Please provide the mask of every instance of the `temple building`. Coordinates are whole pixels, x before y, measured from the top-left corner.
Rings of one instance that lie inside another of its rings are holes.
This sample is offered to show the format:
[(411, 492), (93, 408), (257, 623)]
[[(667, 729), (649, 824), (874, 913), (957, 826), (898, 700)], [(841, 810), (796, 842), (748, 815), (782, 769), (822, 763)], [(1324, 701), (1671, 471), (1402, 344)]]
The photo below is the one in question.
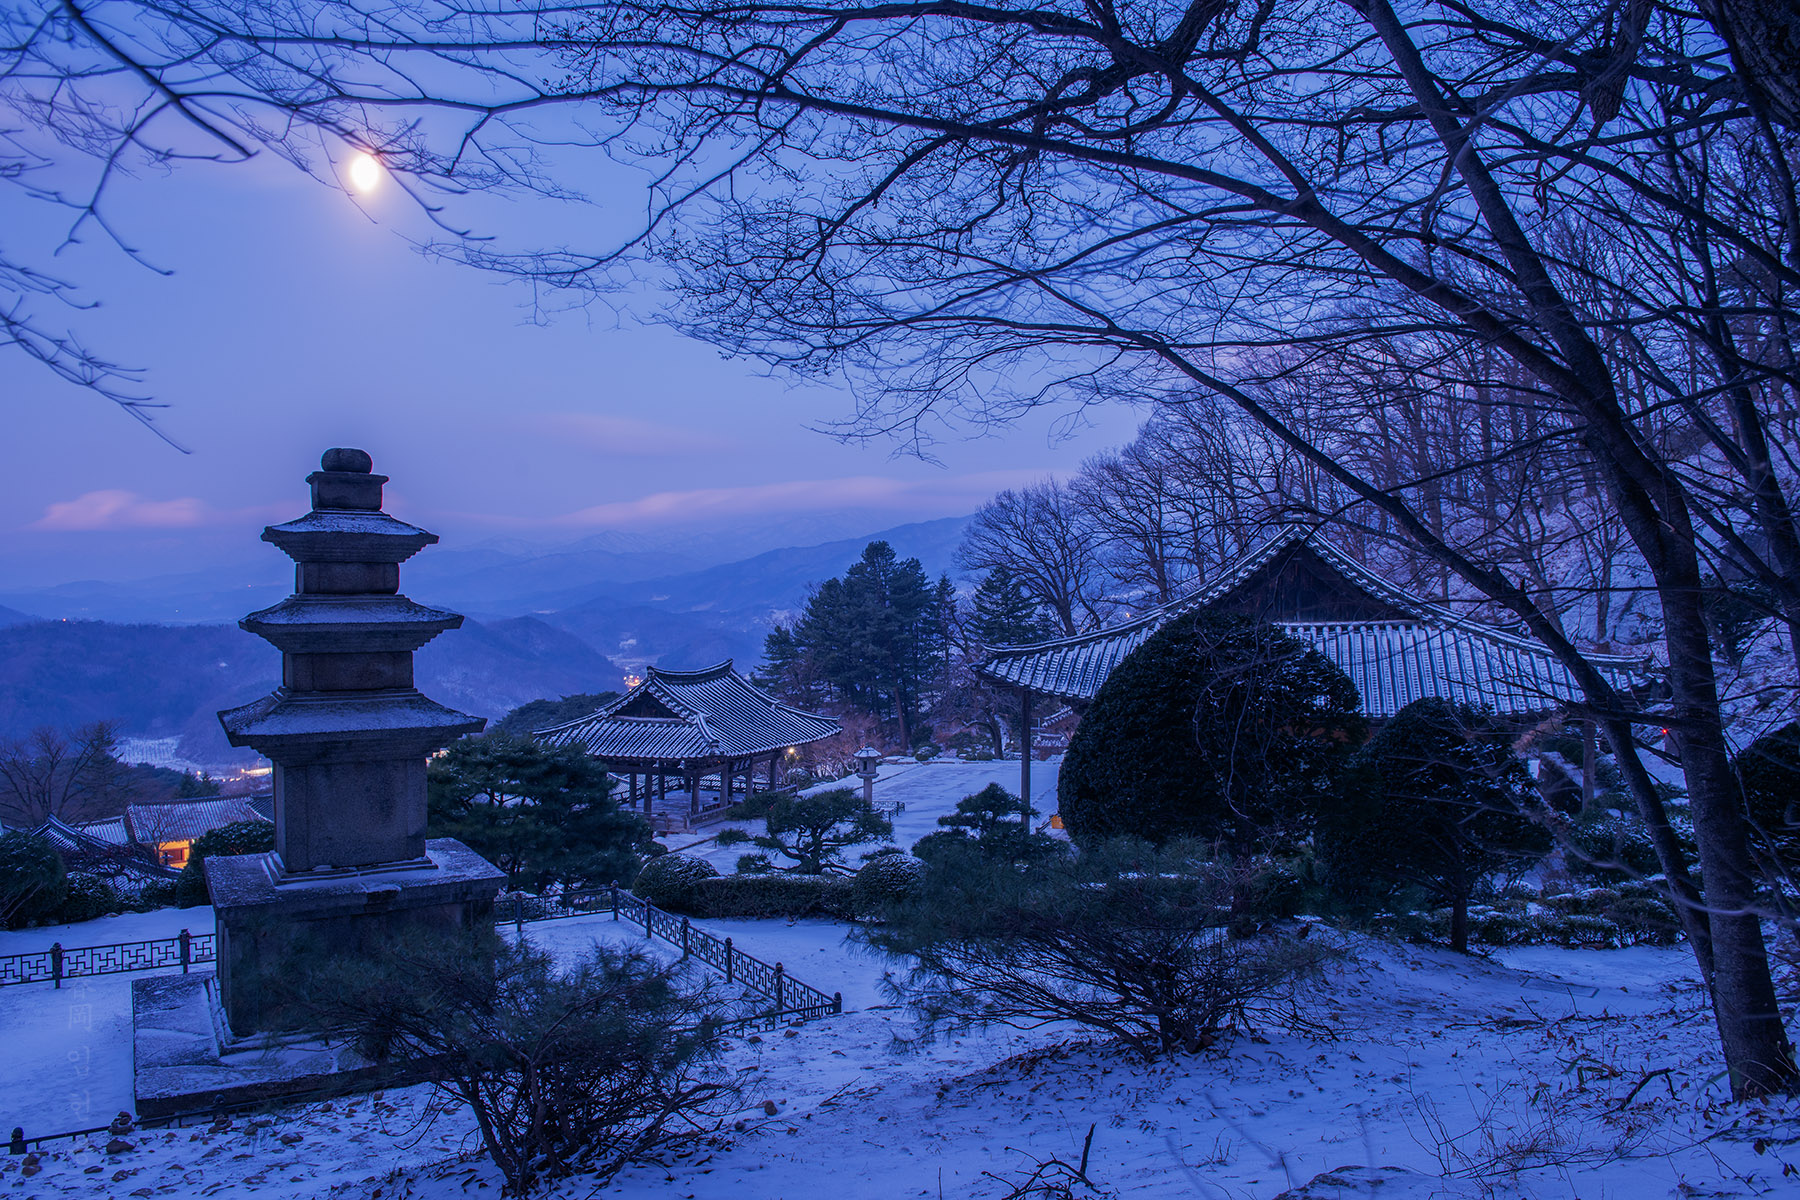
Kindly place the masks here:
[[(837, 720), (784, 705), (736, 672), (730, 659), (700, 671), (678, 671), (649, 667), (645, 678), (618, 700), (579, 720), (534, 733), (536, 740), (553, 747), (579, 746), (626, 784), (618, 798), (629, 807), (641, 808), (661, 832), (686, 828), (723, 813), (737, 795), (753, 792), (759, 771), (765, 775), (767, 787), (775, 788), (783, 760), (794, 756), (799, 747), (831, 737), (842, 730)], [(678, 802), (671, 808), (669, 799), (673, 779)], [(712, 799), (702, 799), (710, 782)]]
[[(1265, 620), (1309, 642), (1340, 667), (1357, 688), (1365, 715), (1378, 724), (1417, 699), (1436, 697), (1479, 706), (1520, 723), (1542, 719), (1580, 701), (1581, 688), (1546, 646), (1415, 597), (1349, 557), (1311, 528), (1290, 525), (1185, 595), (1126, 621), (1080, 635), (1027, 645), (993, 647), (976, 670), (991, 682), (1018, 689), (1026, 715), (1037, 697), (1058, 699), (1080, 711), (1096, 695), (1115, 666), (1173, 618), (1197, 608), (1219, 609)], [(1625, 692), (1642, 680), (1643, 659), (1589, 654), (1587, 658)]]

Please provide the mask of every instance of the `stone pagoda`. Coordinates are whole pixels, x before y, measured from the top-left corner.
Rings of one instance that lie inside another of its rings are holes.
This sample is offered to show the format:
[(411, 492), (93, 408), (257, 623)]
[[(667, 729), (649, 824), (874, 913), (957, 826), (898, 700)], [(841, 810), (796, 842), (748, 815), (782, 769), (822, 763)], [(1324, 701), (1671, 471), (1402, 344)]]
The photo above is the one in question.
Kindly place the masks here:
[(462, 615), (420, 605), (399, 593), (399, 564), (439, 538), (382, 512), (383, 475), (373, 474), (370, 456), (362, 450), (337, 448), (324, 453), (320, 470), (308, 476), (313, 510), (296, 520), (268, 527), (261, 535), (297, 563), (294, 595), (239, 622), (282, 652), (282, 686), (251, 704), (219, 713), (231, 744), (253, 748), (274, 763), (275, 842), (270, 853), (209, 858), (205, 875), (217, 922), (219, 992), (232, 1035), (289, 1030), (304, 1026), (304, 1017), (283, 1010), (283, 960), (301, 953), (356, 957), (411, 929), (451, 930), (489, 921), (502, 873), (455, 839), (427, 839), (426, 760), (432, 752), (486, 722), (431, 701), (414, 687), (413, 653), (439, 634), (460, 627)]

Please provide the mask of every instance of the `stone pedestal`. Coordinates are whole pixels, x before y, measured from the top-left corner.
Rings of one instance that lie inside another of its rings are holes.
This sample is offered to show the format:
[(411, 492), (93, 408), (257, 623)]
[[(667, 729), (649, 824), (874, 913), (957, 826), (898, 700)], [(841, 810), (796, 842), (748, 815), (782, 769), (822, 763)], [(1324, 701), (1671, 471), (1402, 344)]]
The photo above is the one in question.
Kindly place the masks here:
[(382, 869), (284, 872), (275, 853), (209, 859), (206, 864), (208, 889), (216, 912), (219, 985), (231, 1034), (241, 1037), (260, 1031), (288, 1031), (306, 1028), (306, 1009), (292, 1005), (294, 976), (336, 960), (379, 959), (385, 944), (416, 934), (445, 934), (492, 924), (494, 897), (505, 875), (454, 838), (425, 841), (422, 858)]

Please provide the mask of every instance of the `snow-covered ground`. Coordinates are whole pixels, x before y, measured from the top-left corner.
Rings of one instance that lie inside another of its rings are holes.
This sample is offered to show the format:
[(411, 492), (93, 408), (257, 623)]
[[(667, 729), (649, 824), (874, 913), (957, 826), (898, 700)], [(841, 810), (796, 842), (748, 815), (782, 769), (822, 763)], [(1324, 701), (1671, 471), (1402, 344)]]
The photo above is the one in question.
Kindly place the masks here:
[[(907, 760), (883, 763), (878, 772), (873, 794), (877, 803), (902, 802), (904, 810), (893, 818), (894, 832), (889, 842), (908, 850), (922, 837), (939, 829), (936, 819), (954, 811), (959, 800), (995, 782), (1016, 796), (1020, 786), (1020, 765), (1016, 759), (982, 762), (938, 759), (923, 764)], [(753, 835), (761, 832), (761, 822), (726, 822), (689, 835), (670, 835), (664, 839), (671, 849), (708, 859), (723, 873), (732, 872), (739, 857), (755, 849), (746, 845), (719, 847), (713, 840), (721, 830), (732, 827)], [(1061, 756), (1030, 764), (1033, 801), (1040, 822), (1056, 809), (1056, 788)], [(861, 779), (856, 777), (817, 786), (812, 791), (838, 787), (861, 788)]]
[[(1341, 1183), (1322, 1183), (1305, 1196), (1603, 1198), (1800, 1195), (1800, 1134), (1800, 1101), (1727, 1105), (1714, 1031), (1685, 949), (1577, 951), (1543, 947), (1508, 951), (1493, 961), (1353, 940), (1313, 998), (1313, 1034), (1270, 1028), (1233, 1037), (1205, 1055), (1148, 1065), (1070, 1028), (994, 1031), (911, 1045), (913, 1022), (879, 987), (888, 964), (858, 947), (838, 922), (710, 921), (705, 926), (813, 986), (845, 994), (846, 1014), (798, 1027), (745, 1031), (718, 1068), (743, 1084), (743, 1128), (727, 1130), (717, 1144), (624, 1173), (604, 1195), (775, 1200), (1001, 1196), (1040, 1159), (1077, 1160), (1092, 1128), (1089, 1174), (1109, 1195), (1270, 1200), (1330, 1170)], [(425, 1088), (282, 1110), (217, 1135), (201, 1128), (143, 1133), (129, 1152), (107, 1157), (102, 1143), (59, 1146), (28, 1179), (12, 1158), (0, 1166), (0, 1192), (23, 1196), (241, 1196), (445, 1200), (498, 1189), (498, 1177), (477, 1156), (469, 1119), (454, 1110), (427, 1121)], [(46, 986), (0, 989), (1, 1106), (24, 1112), (68, 1074), (57, 1062), (69, 1002)], [(915, 838), (969, 789), (970, 764), (933, 764), (886, 780), (919, 788)], [(639, 936), (632, 926), (596, 916), (528, 926), (528, 936), (564, 955)], [(128, 1063), (128, 1031), (96, 987), (93, 1053)], [(594, 1196), (592, 1181), (573, 1180), (554, 1193), (561, 1200)]]

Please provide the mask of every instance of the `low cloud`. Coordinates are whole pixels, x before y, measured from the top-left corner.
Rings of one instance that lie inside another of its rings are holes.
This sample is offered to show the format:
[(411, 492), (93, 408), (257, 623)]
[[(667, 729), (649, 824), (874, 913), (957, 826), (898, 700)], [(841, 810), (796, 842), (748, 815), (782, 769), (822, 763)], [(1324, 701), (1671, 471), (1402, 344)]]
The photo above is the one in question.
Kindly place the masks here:
[(215, 509), (196, 496), (154, 501), (130, 491), (110, 489), (88, 492), (74, 499), (50, 504), (39, 519), (25, 527), (32, 530), (54, 532), (81, 532), (159, 529), (189, 529), (207, 526), (250, 523), (292, 515), (291, 506), (271, 505), (227, 510)]
[(125, 490), (99, 490), (86, 493), (74, 499), (50, 504), (41, 518), (30, 525), (33, 529), (62, 532), (153, 528), (164, 529), (195, 527), (207, 523), (211, 512), (202, 500), (192, 497), (164, 500), (151, 500)]
[(1023, 486), (1043, 479), (1044, 471), (999, 471), (911, 481), (869, 475), (732, 487), (659, 492), (636, 499), (592, 506), (551, 519), (549, 523), (557, 526), (623, 528), (646, 525), (705, 522), (713, 519), (846, 509), (881, 509), (904, 513), (935, 512), (946, 515), (972, 511), (1004, 488)]

